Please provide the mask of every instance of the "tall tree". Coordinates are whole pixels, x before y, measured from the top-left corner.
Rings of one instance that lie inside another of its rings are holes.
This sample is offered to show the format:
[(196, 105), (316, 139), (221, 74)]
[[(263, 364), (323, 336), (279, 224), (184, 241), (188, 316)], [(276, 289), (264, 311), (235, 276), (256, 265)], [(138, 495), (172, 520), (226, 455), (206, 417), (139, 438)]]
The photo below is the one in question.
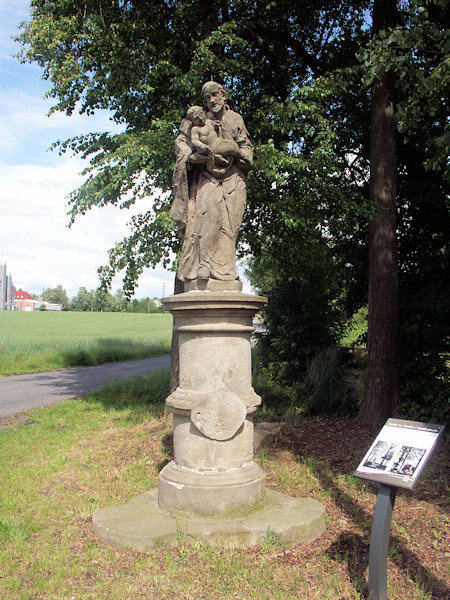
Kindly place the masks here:
[(71, 309), (75, 311), (94, 311), (94, 290), (88, 291), (86, 287), (82, 286), (79, 289), (76, 295), (72, 298), (71, 303)]
[[(377, 213), (370, 219), (369, 230), (368, 361), (366, 380), (366, 394), (358, 416), (360, 422), (366, 425), (377, 425), (389, 416), (398, 399), (399, 388), (398, 367), (399, 293), (397, 238), (397, 132), (395, 120), (395, 90), (393, 73), (387, 72), (379, 79), (375, 79), (372, 85), (371, 101), (370, 154), (370, 173), (369, 198), (378, 208)], [(395, 0), (374, 0), (373, 11), (373, 36), (395, 26), (397, 19), (397, 8)]]
[[(412, 1), (402, 5), (399, 13), (395, 2), (375, 0), (374, 6), (373, 37), (367, 48), (359, 53), (365, 69), (364, 80), (372, 85), (371, 162), (371, 197), (381, 209), (370, 224), (369, 351), (366, 397), (359, 416), (363, 423), (380, 422), (390, 414), (396, 403), (399, 389), (396, 355), (400, 372), (400, 407), (416, 418), (438, 416), (444, 418), (446, 400), (445, 381), (448, 371), (445, 355), (448, 350), (448, 321), (443, 289), (448, 281), (448, 238), (445, 233), (449, 226), (448, 185), (448, 105), (450, 72), (448, 56), (450, 38), (447, 26), (449, 9), (447, 0)], [(400, 278), (400, 333), (398, 322), (398, 282)], [(397, 275), (397, 240), (399, 244), (399, 258)]]
[[(56, 100), (52, 111), (62, 111), (70, 115), (76, 110), (89, 114), (100, 108), (111, 110), (113, 120), (127, 128), (120, 134), (95, 133), (58, 143), (60, 151), (73, 151), (90, 160), (85, 182), (70, 198), (72, 220), (95, 205), (116, 204), (124, 208), (151, 196), (152, 206), (145, 202), (142, 214), (132, 219), (132, 233), (110, 251), (109, 264), (99, 273), (107, 288), (115, 273), (124, 269), (124, 291), (131, 293), (144, 266), (170, 263), (170, 247), (177, 252), (178, 244), (173, 224), (168, 217), (169, 196), (164, 193), (155, 195), (155, 189), (170, 192), (174, 161), (173, 142), (175, 132), (190, 103), (201, 103), (200, 86), (212, 76), (227, 86), (231, 103), (238, 106), (257, 146), (265, 145), (264, 155), (274, 159), (276, 153), (267, 145), (270, 139), (278, 153), (299, 154), (304, 143), (299, 137), (303, 105), (293, 98), (299, 87), (337, 65), (354, 63), (369, 0), (338, 1), (315, 0), (299, 3), (294, 0), (280, 0), (268, 3), (264, 0), (225, 1), (219, 0), (137, 1), (102, 3), (92, 0), (49, 3), (44, 0), (31, 0), (32, 18), (19, 37), (23, 45), (22, 60), (37, 61), (52, 84), (49, 95)], [(249, 192), (249, 201), (257, 209), (271, 195), (270, 188), (257, 198)]]

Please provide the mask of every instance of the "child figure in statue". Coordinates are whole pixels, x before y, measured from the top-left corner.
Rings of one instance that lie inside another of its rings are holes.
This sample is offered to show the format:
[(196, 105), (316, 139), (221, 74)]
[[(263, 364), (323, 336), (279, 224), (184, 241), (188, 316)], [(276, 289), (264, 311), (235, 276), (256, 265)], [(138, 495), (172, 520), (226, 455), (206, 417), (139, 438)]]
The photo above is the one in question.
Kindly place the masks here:
[(188, 109), (186, 116), (189, 121), (191, 121), (192, 125), (190, 133), (191, 142), (194, 150), (202, 154), (213, 155), (212, 145), (219, 138), (213, 126), (212, 121), (206, 119), (205, 110), (200, 106), (193, 106)]
[(194, 106), (188, 109), (186, 117), (192, 124), (190, 131), (190, 140), (194, 150), (200, 154), (207, 155), (209, 159), (213, 159), (217, 166), (229, 166), (231, 160), (225, 156), (238, 152), (238, 145), (233, 141), (219, 138), (214, 126), (214, 121), (206, 118), (205, 110), (200, 106)]

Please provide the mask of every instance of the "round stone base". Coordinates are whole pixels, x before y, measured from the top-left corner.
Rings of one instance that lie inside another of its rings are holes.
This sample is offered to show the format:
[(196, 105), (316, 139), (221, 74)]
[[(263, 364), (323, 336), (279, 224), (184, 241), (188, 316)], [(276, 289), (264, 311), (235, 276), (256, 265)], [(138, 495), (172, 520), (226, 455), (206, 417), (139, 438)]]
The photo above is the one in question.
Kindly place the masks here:
[(172, 516), (183, 516), (188, 518), (199, 515), (219, 515), (232, 510), (236, 511), (264, 500), (266, 476), (257, 464), (253, 462), (244, 467), (225, 471), (197, 471), (180, 467), (173, 461), (164, 467), (159, 476), (159, 488), (158, 501), (160, 510)]
[(173, 546), (182, 541), (198, 540), (208, 544), (230, 547), (246, 547), (268, 541), (276, 541), (285, 546), (310, 542), (322, 534), (325, 529), (325, 510), (323, 505), (312, 499), (294, 498), (268, 489), (263, 503), (245, 515), (231, 515), (227, 518), (216, 518), (176, 519), (165, 514), (158, 508), (158, 489), (153, 489), (141, 495), (124, 505), (99, 509), (93, 514), (93, 528), (96, 535), (107, 544), (122, 549), (131, 548), (146, 552), (165, 546)]

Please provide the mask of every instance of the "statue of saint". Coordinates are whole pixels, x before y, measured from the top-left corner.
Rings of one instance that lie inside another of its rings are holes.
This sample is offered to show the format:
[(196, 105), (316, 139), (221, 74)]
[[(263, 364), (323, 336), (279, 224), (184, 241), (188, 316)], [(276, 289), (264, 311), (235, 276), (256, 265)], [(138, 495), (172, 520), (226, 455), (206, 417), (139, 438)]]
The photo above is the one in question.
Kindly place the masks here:
[(247, 129), (241, 116), (230, 109), (226, 102), (227, 96), (223, 87), (215, 82), (206, 82), (201, 90), (207, 112), (200, 106), (191, 106), (180, 126), (180, 131), (175, 143), (177, 156), (174, 174), (174, 199), (169, 216), (178, 222), (178, 231), (183, 241), (181, 257), (177, 277), (184, 282), (213, 279), (232, 282), (238, 278), (236, 267), (236, 242), (246, 203), (247, 187), (247, 174), (253, 163), (253, 149)]

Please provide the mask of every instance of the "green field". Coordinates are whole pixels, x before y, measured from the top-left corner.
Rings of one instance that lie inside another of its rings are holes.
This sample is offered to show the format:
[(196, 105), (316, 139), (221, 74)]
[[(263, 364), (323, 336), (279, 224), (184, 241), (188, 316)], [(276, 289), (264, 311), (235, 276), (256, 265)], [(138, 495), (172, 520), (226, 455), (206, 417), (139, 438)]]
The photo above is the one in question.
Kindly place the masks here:
[(0, 311), (0, 375), (7, 375), (80, 365), (98, 364), (115, 361), (156, 356), (169, 352), (172, 328), (172, 316), (168, 314), (101, 313), (95, 312), (22, 312)]

